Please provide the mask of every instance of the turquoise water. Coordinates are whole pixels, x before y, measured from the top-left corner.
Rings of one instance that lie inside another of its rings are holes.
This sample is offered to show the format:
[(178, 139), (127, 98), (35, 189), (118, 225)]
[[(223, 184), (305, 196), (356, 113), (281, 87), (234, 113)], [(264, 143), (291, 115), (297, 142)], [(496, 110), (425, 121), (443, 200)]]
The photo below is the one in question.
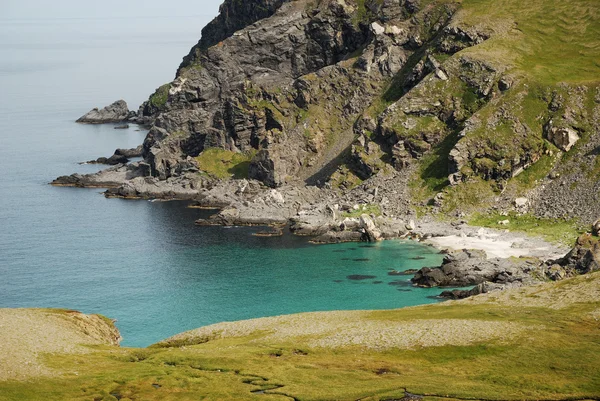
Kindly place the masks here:
[[(123, 131), (107, 126), (75, 125), (74, 120), (94, 106), (105, 105), (122, 96), (134, 108), (156, 87), (171, 79), (180, 59), (198, 39), (199, 31), (210, 17), (103, 19), (53, 20), (0, 19), (0, 230), (0, 307), (56, 307), (77, 309), (87, 313), (102, 313), (117, 320), (126, 346), (145, 346), (178, 332), (222, 321), (315, 310), (392, 308), (431, 302), (439, 290), (410, 288), (407, 276), (388, 276), (388, 271), (440, 264), (441, 258), (434, 249), (409, 242), (390, 241), (373, 245), (357, 244), (314, 246), (297, 237), (260, 238), (249, 235), (257, 228), (196, 227), (192, 222), (208, 212), (186, 208), (184, 202), (154, 202), (105, 199), (97, 189), (54, 188), (46, 184), (59, 175), (95, 171), (98, 167), (76, 163), (109, 155), (118, 147), (133, 147), (141, 143), (145, 133), (134, 128)], [(347, 279), (351, 275), (375, 276), (364, 280)]]

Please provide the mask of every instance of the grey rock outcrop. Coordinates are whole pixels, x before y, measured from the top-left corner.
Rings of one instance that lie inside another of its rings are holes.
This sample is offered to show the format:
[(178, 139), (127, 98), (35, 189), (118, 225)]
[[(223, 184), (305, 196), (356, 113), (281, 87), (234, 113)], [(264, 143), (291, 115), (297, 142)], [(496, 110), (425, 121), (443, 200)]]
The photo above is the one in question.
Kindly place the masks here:
[(57, 186), (100, 188), (118, 188), (124, 183), (141, 175), (144, 170), (140, 162), (129, 165), (121, 164), (108, 168), (97, 173), (89, 174), (74, 174), (67, 176), (60, 176), (49, 184)]
[(97, 124), (112, 123), (118, 123), (127, 120), (131, 115), (127, 103), (123, 100), (119, 100), (112, 103), (112, 104), (101, 109), (95, 108), (93, 109), (77, 120), (78, 123)]
[(142, 145), (137, 146), (139, 147), (128, 149), (116, 149), (113, 155), (108, 158), (102, 157), (92, 160), (85, 162), (85, 164), (104, 164), (113, 166), (115, 165), (128, 163), (130, 158), (137, 157), (141, 157), (143, 149)]
[(577, 132), (573, 128), (569, 127), (553, 127), (550, 122), (547, 134), (547, 139), (560, 149), (567, 152), (579, 141), (580, 137)]
[(584, 274), (600, 270), (600, 241), (588, 234), (584, 234), (578, 238), (574, 248), (563, 258), (560, 259), (554, 262), (564, 268), (567, 275)]
[(411, 281), (418, 286), (429, 287), (461, 287), (480, 284), (487, 281), (500, 284), (504, 284), (516, 282), (525, 283), (530, 283), (534, 281), (532, 275), (537, 272), (542, 264), (539, 260), (530, 258), (516, 259), (503, 259), (499, 258), (487, 259), (486, 252), (479, 250), (460, 250), (456, 251), (449, 251), (445, 257), (441, 266), (432, 268), (426, 267), (419, 270)]

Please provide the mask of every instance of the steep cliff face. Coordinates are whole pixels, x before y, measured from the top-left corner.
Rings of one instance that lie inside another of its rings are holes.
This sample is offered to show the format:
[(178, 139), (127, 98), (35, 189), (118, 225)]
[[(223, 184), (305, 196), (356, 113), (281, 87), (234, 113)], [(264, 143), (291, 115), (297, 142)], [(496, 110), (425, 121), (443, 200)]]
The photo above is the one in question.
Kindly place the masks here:
[[(415, 206), (429, 206), (433, 212), (470, 211), (496, 203), (508, 209), (516, 196), (528, 196), (530, 210), (542, 216), (576, 216), (590, 221), (595, 217), (585, 209), (600, 208), (597, 197), (591, 196), (599, 184), (596, 163), (600, 109), (596, 39), (600, 29), (600, 16), (590, 0), (579, 0), (544, 13), (548, 0), (537, 0), (523, 9), (516, 0), (509, 0), (501, 7), (492, 7), (492, 2), (465, 3), (436, 0), (347, 0), (294, 1), (256, 0), (247, 2), (225, 0), (218, 17), (204, 29), (202, 39), (183, 60), (175, 80), (159, 88), (141, 108), (142, 114), (154, 123), (144, 144), (144, 155), (153, 176), (164, 179), (189, 171), (206, 171), (211, 155), (238, 154), (239, 165), (227, 170), (237, 178), (255, 178), (272, 187), (294, 182), (322, 185), (347, 190), (376, 175), (386, 174), (395, 169), (411, 176)], [(575, 200), (567, 196), (558, 203), (572, 210), (552, 211), (548, 199), (560, 198), (561, 188), (576, 181), (583, 182)], [(585, 160), (588, 172), (584, 180), (577, 161)], [(552, 61), (563, 54), (571, 57), (559, 63)], [(554, 178), (569, 176), (567, 184)]]
[[(224, 2), (220, 14), (204, 31), (206, 35), (182, 63), (175, 81), (158, 89), (143, 107), (143, 113), (154, 119), (154, 125), (145, 143), (145, 154), (154, 175), (165, 179), (190, 167), (188, 156), (195, 157), (208, 148), (217, 148), (254, 155), (248, 171), (250, 178), (256, 178), (274, 187), (296, 178), (307, 179), (318, 176), (323, 166), (334, 162), (322, 176), (324, 181), (339, 163), (334, 160), (354, 141), (353, 125), (357, 118), (378, 96), (414, 53), (421, 51), (448, 24), (455, 6), (443, 4), (433, 4), (422, 9), (414, 2), (370, 1), (353, 3), (340, 0), (330, 0), (317, 3), (304, 1), (284, 2), (264, 2), (261, 13), (245, 13), (245, 6), (237, 2)], [(264, 15), (269, 17), (244, 27)]]

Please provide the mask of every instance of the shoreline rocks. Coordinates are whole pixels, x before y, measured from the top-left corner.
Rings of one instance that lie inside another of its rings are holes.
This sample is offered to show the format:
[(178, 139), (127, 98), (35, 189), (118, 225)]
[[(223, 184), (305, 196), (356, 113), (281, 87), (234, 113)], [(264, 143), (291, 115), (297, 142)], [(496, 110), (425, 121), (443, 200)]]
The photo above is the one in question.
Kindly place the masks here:
[(425, 267), (419, 270), (411, 280), (415, 285), (423, 287), (462, 287), (480, 284), (484, 282), (491, 282), (501, 284), (506, 284), (515, 282), (528, 283), (534, 283), (533, 276), (539, 273), (542, 262), (535, 258), (498, 258), (488, 259), (486, 253), (481, 250), (465, 250), (448, 251), (440, 267)]
[(140, 145), (138, 147), (129, 149), (116, 149), (113, 155), (108, 158), (104, 157), (100, 157), (97, 159), (81, 163), (82, 164), (104, 164), (113, 166), (120, 164), (125, 164), (129, 163), (129, 159), (136, 157), (142, 157), (143, 147), (144, 146)]
[(119, 100), (101, 109), (94, 108), (75, 121), (79, 123), (92, 124), (120, 123), (135, 115), (135, 112), (130, 112), (127, 103), (123, 100)]

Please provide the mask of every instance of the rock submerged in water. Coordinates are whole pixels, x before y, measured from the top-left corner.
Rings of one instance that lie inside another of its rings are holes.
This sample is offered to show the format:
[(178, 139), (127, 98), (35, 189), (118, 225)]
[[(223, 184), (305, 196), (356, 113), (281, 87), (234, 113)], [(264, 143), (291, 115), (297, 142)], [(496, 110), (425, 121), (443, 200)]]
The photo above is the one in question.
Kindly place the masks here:
[(130, 113), (127, 103), (123, 100), (119, 100), (112, 103), (112, 104), (101, 109), (95, 108), (90, 111), (75, 121), (79, 123), (93, 124), (116, 123), (122, 122), (128, 119), (132, 113)]
[(141, 157), (143, 149), (142, 145), (137, 146), (139, 147), (128, 149), (116, 149), (113, 155), (109, 158), (103, 157), (85, 162), (85, 164), (104, 164), (113, 166), (120, 164), (125, 164), (129, 163), (129, 158), (136, 157)]
[(348, 275), (346, 279), (358, 281), (365, 280), (374, 279), (377, 277), (373, 275), (365, 275), (355, 274), (353, 275)]

